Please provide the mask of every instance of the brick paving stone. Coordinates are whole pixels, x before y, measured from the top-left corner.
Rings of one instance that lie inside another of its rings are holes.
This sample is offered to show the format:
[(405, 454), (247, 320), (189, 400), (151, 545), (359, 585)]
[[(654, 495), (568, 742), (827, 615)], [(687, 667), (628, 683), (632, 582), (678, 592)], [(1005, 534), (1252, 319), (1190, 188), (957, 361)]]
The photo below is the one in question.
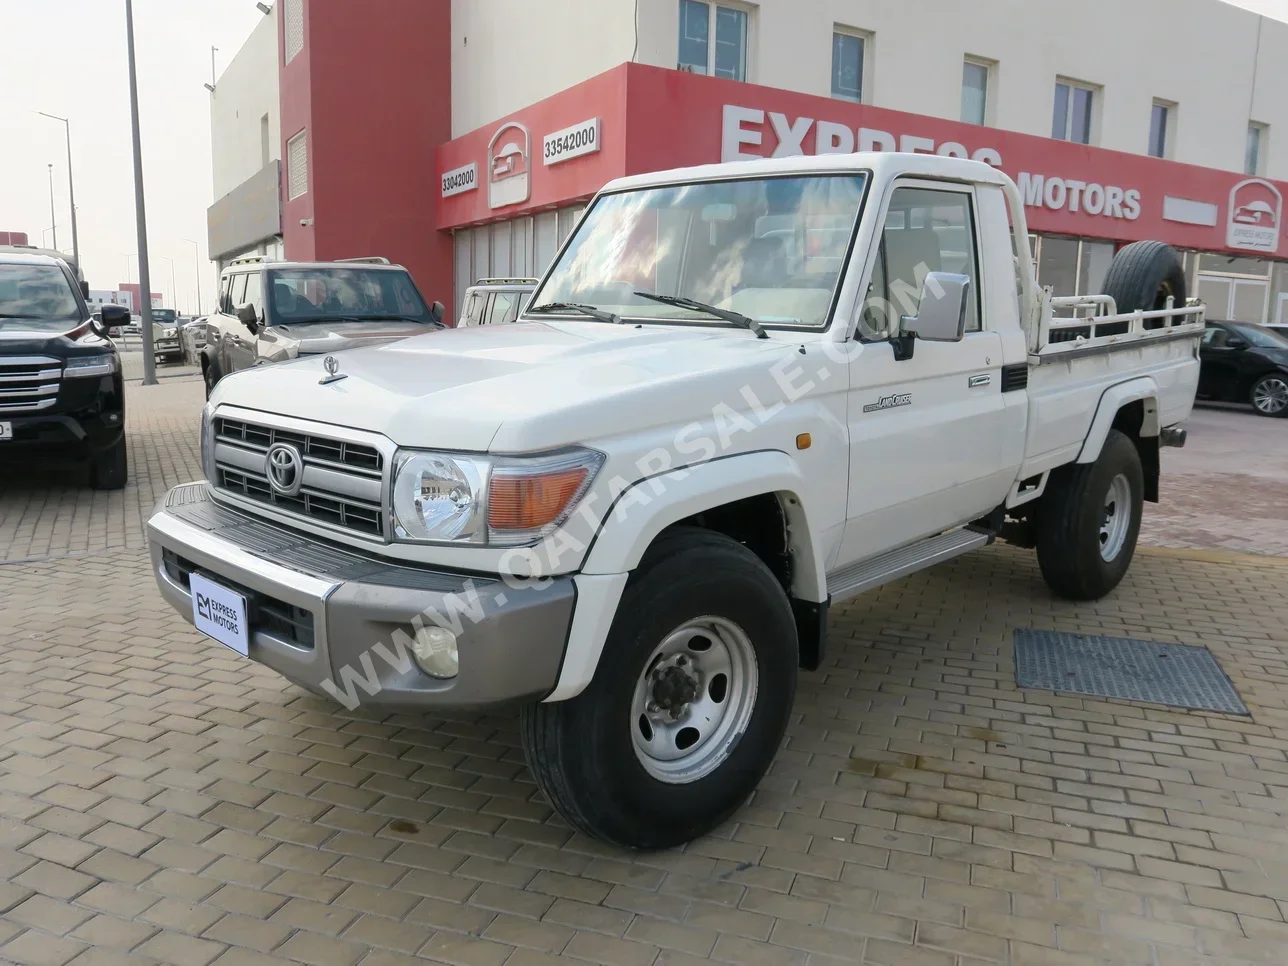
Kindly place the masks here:
[[(1201, 549), (1143, 548), (1121, 588), (1103, 601), (1077, 605), (1051, 598), (1029, 553), (999, 546), (834, 607), (829, 656), (822, 670), (803, 675), (782, 752), (754, 797), (725, 827), (686, 848), (656, 855), (622, 853), (573, 833), (549, 810), (523, 766), (512, 714), (441, 719), (344, 711), (205, 641), (168, 611), (149, 579), (141, 523), (166, 486), (198, 476), (195, 434), (202, 390), (181, 377), (148, 389), (130, 386), (129, 431), (135, 478), (123, 494), (92, 494), (57, 473), (0, 473), (0, 963), (232, 965), (287, 961), (392, 966), (426, 960), (458, 966), (538, 966), (561, 961), (639, 966), (826, 966), (862, 962), (882, 966), (1283, 965), (1288, 939), (1288, 564), (1288, 526), (1254, 494), (1250, 517)], [(1010, 632), (1019, 625), (1209, 646), (1251, 709), (1248, 719), (1014, 688)], [(1160, 513), (1188, 522), (1212, 502), (1204, 495), (1176, 499), (1177, 478), (1164, 481), (1170, 505), (1147, 510), (1146, 536), (1192, 544), (1207, 532), (1160, 528)], [(1244, 438), (1284, 427), (1208, 409), (1199, 422)], [(1274, 476), (1278, 455), (1250, 454), (1246, 462), (1261, 481)], [(1192, 432), (1190, 449), (1217, 434)], [(1213, 489), (1188, 478), (1190, 493)]]

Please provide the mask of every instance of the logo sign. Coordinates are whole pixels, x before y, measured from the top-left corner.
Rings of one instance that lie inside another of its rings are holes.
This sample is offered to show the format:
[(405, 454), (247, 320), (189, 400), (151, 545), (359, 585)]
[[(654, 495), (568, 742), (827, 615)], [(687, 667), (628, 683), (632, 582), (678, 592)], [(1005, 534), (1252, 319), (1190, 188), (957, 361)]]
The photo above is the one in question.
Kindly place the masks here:
[(444, 172), (441, 178), (441, 196), (445, 198), (477, 189), (478, 185), (477, 176), (477, 165), (474, 161), (466, 165)]
[(1238, 183), (1230, 192), (1226, 242), (1228, 247), (1268, 253), (1278, 252), (1283, 212), (1283, 197), (1276, 187), (1263, 179), (1251, 178)]
[(531, 140), (527, 127), (517, 122), (508, 122), (497, 129), (489, 143), (488, 154), (488, 195), (489, 207), (494, 209), (522, 203), (530, 197), (530, 178), (529, 167)]
[(600, 151), (600, 118), (593, 118), (544, 136), (542, 160), (545, 165), (557, 164), (584, 155)]
[(864, 405), (863, 412), (876, 412), (909, 405), (911, 404), (911, 393), (903, 393), (880, 397), (878, 401)]
[(278, 493), (284, 496), (294, 496), (298, 494), (303, 484), (303, 461), (298, 449), (287, 443), (276, 443), (269, 448), (265, 457), (265, 474), (271, 487)]
[(347, 378), (347, 374), (339, 373), (339, 361), (333, 356), (327, 355), (323, 361), (323, 365), (328, 375), (319, 380), (319, 385), (327, 385)]

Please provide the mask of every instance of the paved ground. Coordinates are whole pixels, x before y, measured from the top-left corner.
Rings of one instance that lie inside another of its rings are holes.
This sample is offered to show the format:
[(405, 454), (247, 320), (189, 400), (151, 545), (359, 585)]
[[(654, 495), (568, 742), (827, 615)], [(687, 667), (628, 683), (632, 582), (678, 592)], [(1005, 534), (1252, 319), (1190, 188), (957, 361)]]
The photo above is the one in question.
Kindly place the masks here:
[[(828, 666), (803, 678), (786, 744), (753, 801), (724, 828), (680, 852), (628, 855), (573, 834), (549, 811), (522, 763), (512, 716), (439, 720), (347, 714), (201, 638), (173, 616), (153, 589), (137, 527), (156, 493), (195, 474), (200, 384), (180, 380), (130, 391), (132, 488), (108, 497), (26, 472), (0, 476), (0, 605), (0, 963), (290, 963), (388, 965), (430, 961), (462, 966), (540, 966), (562, 961), (672, 966), (714, 961), (752, 966), (984, 966), (1284, 964), (1288, 953), (1288, 561), (1216, 551), (1143, 550), (1120, 591), (1098, 604), (1074, 606), (1049, 596), (1028, 553), (1001, 546), (885, 588), (836, 609)], [(1015, 688), (1010, 640), (1015, 626), (1098, 632), (1211, 647), (1253, 713), (1246, 719)], [(1204, 473), (1202, 439), (1270, 431), (1267, 419), (1212, 411), (1197, 416), (1186, 472)], [(1277, 472), (1255, 450), (1209, 457), (1255, 478)], [(1239, 490), (1226, 503), (1238, 520)], [(1229, 473), (1204, 485), (1227, 488)]]

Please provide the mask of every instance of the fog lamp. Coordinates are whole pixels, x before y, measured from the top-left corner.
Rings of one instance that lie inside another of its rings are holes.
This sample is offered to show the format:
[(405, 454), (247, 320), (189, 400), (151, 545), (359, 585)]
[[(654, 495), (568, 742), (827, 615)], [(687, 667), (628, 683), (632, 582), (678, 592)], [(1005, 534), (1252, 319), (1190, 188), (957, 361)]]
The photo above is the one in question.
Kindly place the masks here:
[(450, 630), (433, 625), (428, 625), (418, 630), (412, 646), (413, 656), (418, 666), (426, 673), (438, 679), (449, 679), (458, 675), (459, 665), (456, 635)]

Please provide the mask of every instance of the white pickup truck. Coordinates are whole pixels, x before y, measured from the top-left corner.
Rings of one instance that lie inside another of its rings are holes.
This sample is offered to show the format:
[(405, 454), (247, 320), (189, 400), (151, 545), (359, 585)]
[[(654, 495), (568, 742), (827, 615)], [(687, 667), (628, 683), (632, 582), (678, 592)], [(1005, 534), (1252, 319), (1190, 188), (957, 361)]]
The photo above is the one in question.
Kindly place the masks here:
[(1143, 500), (1157, 500), (1160, 445), (1181, 445), (1196, 389), (1203, 308), (1186, 303), (1182, 271), (1170, 247), (1141, 241), (1118, 253), (1100, 296), (1058, 300), (1036, 286), (1021, 196), (1007, 176), (980, 162), (886, 152), (741, 162), (615, 180), (596, 197), (514, 325), (456, 330), (233, 374), (218, 384), (201, 419), (204, 480), (172, 489), (148, 523), (155, 577), (165, 598), (202, 632), (304, 687), (353, 707), (428, 713), (517, 705), (527, 760), (540, 787), (571, 826), (625, 847), (666, 848), (708, 831), (745, 802), (776, 755), (792, 706), (798, 669), (825, 664), (829, 604), (988, 544), (998, 536), (1036, 549), (1043, 574), (1057, 595), (1093, 600), (1115, 589), (1134, 554)]

